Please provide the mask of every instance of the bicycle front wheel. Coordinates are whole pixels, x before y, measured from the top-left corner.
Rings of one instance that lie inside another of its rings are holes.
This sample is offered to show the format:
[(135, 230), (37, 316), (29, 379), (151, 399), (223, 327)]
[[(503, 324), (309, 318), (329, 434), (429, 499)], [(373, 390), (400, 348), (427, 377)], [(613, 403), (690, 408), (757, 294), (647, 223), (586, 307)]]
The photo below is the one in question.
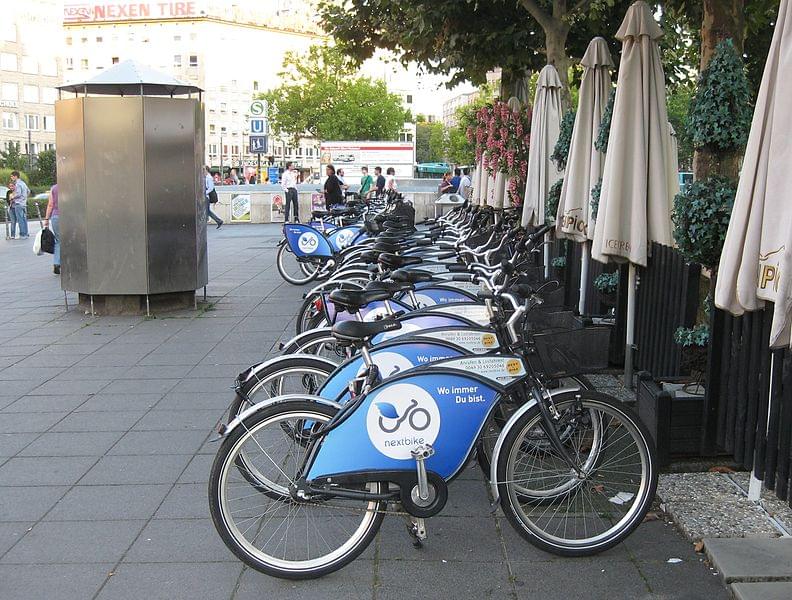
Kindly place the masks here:
[(295, 285), (304, 285), (312, 281), (318, 276), (319, 270), (317, 266), (300, 261), (296, 257), (287, 244), (282, 244), (278, 250), (276, 258), (276, 266), (282, 278), (289, 283)]
[(603, 551), (621, 542), (641, 523), (652, 502), (657, 484), (656, 459), (652, 441), (645, 427), (635, 415), (618, 401), (604, 394), (583, 390), (560, 395), (553, 400), (560, 417), (558, 426), (568, 433), (562, 440), (566, 451), (575, 461), (581, 473), (575, 473), (551, 444), (538, 406), (526, 412), (506, 434), (497, 464), (498, 489), (502, 508), (507, 518), (519, 533), (536, 546), (553, 553), (566, 556), (585, 556)]
[[(306, 454), (311, 446), (310, 434), (333, 417), (336, 409), (307, 401), (291, 401), (269, 407), (250, 416), (225, 439), (215, 459), (210, 476), (209, 489), (210, 510), (215, 527), (225, 543), (237, 557), (254, 569), (273, 576), (291, 579), (308, 579), (322, 576), (341, 568), (356, 558), (374, 538), (383, 518), (384, 502), (356, 500), (327, 495), (311, 499), (296, 499), (290, 492)], [(371, 483), (363, 490), (379, 494), (383, 484)], [(241, 472), (254, 467), (256, 474)]]

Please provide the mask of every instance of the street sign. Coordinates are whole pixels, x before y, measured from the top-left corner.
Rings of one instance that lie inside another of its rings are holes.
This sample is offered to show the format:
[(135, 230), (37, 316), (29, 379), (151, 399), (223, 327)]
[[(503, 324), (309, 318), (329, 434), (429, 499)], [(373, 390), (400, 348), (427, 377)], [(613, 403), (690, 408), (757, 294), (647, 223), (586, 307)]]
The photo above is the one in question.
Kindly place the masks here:
[(267, 105), (266, 101), (260, 100), (255, 100), (251, 102), (249, 110), (250, 114), (255, 117), (265, 117), (267, 110)]
[(269, 133), (268, 128), (268, 123), (266, 119), (262, 118), (255, 118), (250, 120), (250, 131), (251, 135), (266, 135)]
[(268, 139), (266, 135), (250, 135), (249, 138), (249, 152), (252, 154), (256, 154), (267, 153), (268, 149)]

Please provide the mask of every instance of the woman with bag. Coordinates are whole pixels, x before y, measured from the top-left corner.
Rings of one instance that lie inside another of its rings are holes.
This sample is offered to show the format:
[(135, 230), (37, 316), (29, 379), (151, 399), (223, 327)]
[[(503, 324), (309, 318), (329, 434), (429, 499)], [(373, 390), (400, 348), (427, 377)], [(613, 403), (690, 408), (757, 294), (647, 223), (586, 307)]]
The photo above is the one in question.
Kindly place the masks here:
[(54, 274), (59, 275), (61, 271), (60, 266), (60, 243), (59, 220), (58, 191), (57, 182), (50, 190), (48, 203), (43, 224), (45, 229), (50, 228), (54, 236), (53, 267)]
[(215, 182), (212, 176), (209, 165), (205, 167), (206, 172), (205, 177), (205, 194), (207, 202), (207, 222), (210, 217), (217, 225), (217, 229), (220, 229), (223, 224), (223, 220), (214, 213), (211, 209), (211, 205), (218, 202), (218, 198), (215, 186)]

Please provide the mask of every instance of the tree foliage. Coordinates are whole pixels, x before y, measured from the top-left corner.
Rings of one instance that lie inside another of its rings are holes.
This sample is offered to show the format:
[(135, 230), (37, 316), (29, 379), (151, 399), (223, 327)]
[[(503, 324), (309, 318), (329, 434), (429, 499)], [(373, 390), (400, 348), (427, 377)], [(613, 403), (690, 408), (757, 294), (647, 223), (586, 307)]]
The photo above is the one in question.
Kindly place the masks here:
[(0, 168), (4, 168), (12, 170), (17, 170), (22, 171), (27, 165), (27, 157), (21, 153), (21, 147), (19, 142), (9, 142), (5, 150), (0, 150)]
[(443, 162), (446, 152), (445, 133), (445, 129), (442, 123), (436, 122), (431, 123), (427, 122), (419, 122), (416, 126), (416, 162), (420, 163), (435, 162)]
[(576, 114), (572, 109), (564, 113), (560, 125), (559, 136), (550, 158), (554, 163), (560, 172), (566, 169)]
[(615, 87), (611, 89), (601, 120), (597, 137), (594, 144), (595, 149), (602, 153), (606, 153), (610, 131), (614, 105), (615, 103), (616, 89)]
[(742, 149), (747, 141), (752, 117), (751, 98), (742, 60), (737, 53), (731, 40), (723, 40), (717, 47), (713, 57), (699, 79), (697, 91), (691, 101), (688, 119), (688, 132), (696, 148), (706, 148), (721, 152), (730, 152)]
[(304, 57), (289, 52), (285, 56), (280, 86), (262, 95), (269, 102), (269, 118), (272, 129), (277, 133), (288, 135), (295, 139), (308, 133), (321, 140), (395, 140), (405, 121), (410, 119), (409, 113), (403, 109), (400, 96), (388, 92), (384, 82), (359, 76), (354, 61), (335, 48), (327, 46), (312, 46)]
[(34, 185), (41, 186), (52, 186), (56, 181), (56, 155), (55, 150), (44, 150), (38, 154), (35, 169), (31, 178)]
[(688, 127), (688, 116), (690, 104), (694, 92), (692, 87), (688, 86), (678, 86), (670, 90), (667, 96), (667, 108), (669, 121), (673, 127), (677, 137), (679, 166), (683, 170), (688, 170), (692, 169), (692, 165), (694, 149), (692, 139)]

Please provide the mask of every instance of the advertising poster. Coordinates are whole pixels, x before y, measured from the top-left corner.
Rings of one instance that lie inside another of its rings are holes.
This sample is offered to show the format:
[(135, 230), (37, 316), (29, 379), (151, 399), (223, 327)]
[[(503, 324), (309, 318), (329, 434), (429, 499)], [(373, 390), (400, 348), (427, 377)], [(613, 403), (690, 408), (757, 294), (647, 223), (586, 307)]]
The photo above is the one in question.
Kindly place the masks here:
[(326, 207), (324, 199), (323, 194), (315, 192), (316, 193), (312, 193), (311, 200), (311, 210), (314, 211), (325, 210)]
[(336, 169), (343, 168), (345, 177), (351, 178), (354, 183), (358, 182), (362, 172), (361, 168), (366, 165), (369, 169), (369, 173), (373, 175), (374, 167), (379, 166), (383, 169), (383, 175), (389, 167), (393, 167), (397, 178), (412, 178), (415, 161), (415, 152), (413, 142), (352, 142), (337, 141), (322, 143), (320, 149), (320, 161), (322, 165), (322, 172), (324, 176), (324, 165), (333, 164)]
[(278, 167), (267, 167), (267, 173), (268, 179), (270, 184), (275, 184), (279, 183), (280, 178), (279, 177), (279, 171)]
[(285, 222), (285, 208), (284, 197), (282, 193), (276, 193), (271, 195), (271, 222), (278, 222), (282, 223)]
[(250, 194), (232, 194), (231, 199), (231, 222), (251, 222), (251, 199)]

